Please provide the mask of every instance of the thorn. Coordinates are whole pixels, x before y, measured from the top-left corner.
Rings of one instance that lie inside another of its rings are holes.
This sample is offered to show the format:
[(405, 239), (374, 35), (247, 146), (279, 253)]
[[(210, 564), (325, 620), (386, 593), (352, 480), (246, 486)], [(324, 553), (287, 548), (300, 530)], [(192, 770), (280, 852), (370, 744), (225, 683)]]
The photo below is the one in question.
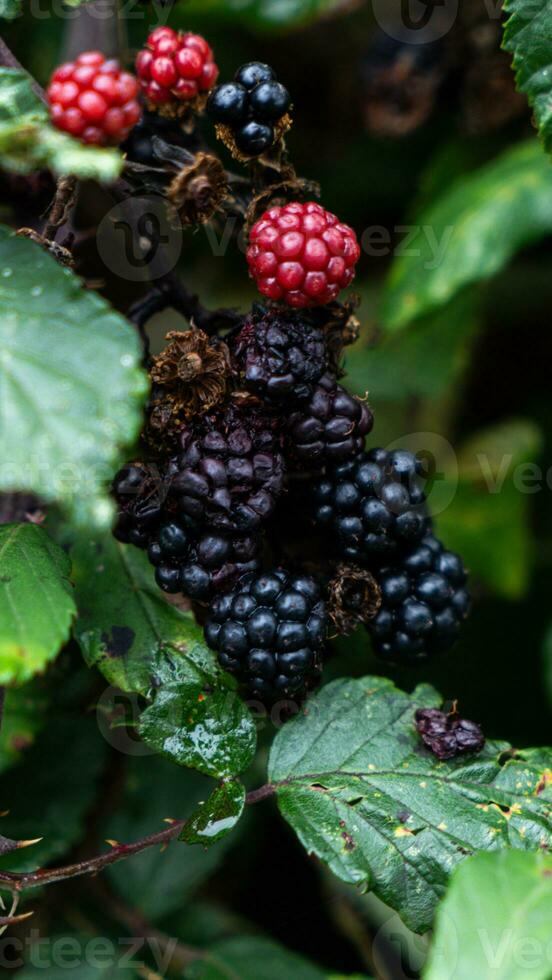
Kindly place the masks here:
[(160, 852), (161, 854), (165, 852), (167, 850), (168, 846), (168, 842), (165, 842), (161, 844), (160, 848)]
[(5, 810), (0, 812), (0, 818), (8, 816), (10, 812), (9, 810)]
[(35, 839), (21, 840), (17, 842), (18, 848), (19, 849), (23, 848), (37, 844), (43, 840), (43, 836)]
[(163, 822), (172, 825), (176, 824), (177, 822), (174, 818), (170, 818), (168, 817), (163, 819)]
[(116, 848), (120, 847), (121, 845), (119, 841), (112, 839), (106, 839), (106, 843), (110, 845), (111, 847)]

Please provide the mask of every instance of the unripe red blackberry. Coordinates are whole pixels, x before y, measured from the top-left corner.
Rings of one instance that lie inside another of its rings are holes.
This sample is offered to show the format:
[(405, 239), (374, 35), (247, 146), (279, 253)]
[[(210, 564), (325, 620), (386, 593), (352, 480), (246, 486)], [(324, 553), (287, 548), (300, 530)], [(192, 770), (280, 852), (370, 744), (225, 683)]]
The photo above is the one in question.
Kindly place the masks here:
[(108, 59), (100, 52), (91, 51), (80, 54), (73, 62), (64, 63), (54, 71), (47, 92), (52, 123), (58, 128), (78, 138), (85, 143), (100, 145), (115, 145), (123, 142), (141, 117), (142, 113), (137, 97), (139, 89), (138, 81), (132, 74), (121, 69), (118, 60)]
[(292, 202), (282, 207), (272, 207), (254, 224), (250, 232), (247, 259), (251, 276), (256, 282), (261, 293), (271, 299), (298, 308), (327, 304), (335, 300), (341, 291), (352, 282), (360, 253), (360, 248), (354, 231), (317, 203)]
[(163, 115), (174, 116), (184, 114), (191, 108), (201, 108), (202, 99), (215, 84), (219, 70), (213, 59), (213, 53), (207, 41), (200, 35), (178, 32), (169, 27), (158, 27), (149, 35), (145, 48), (138, 53), (136, 60), (136, 71), (150, 109), (155, 109)]
[(327, 365), (326, 345), (322, 331), (301, 314), (267, 309), (258, 305), (246, 319), (240, 331), (230, 342), (230, 348), (236, 365), (246, 387), (268, 403), (290, 406), (309, 398)]
[(284, 466), (277, 421), (269, 417), (260, 409), (246, 400), (245, 404), (232, 403), (221, 410), (190, 420), (181, 430), (182, 453), (171, 461), (168, 474), (170, 501), (176, 513), (196, 526), (232, 534), (249, 533), (258, 529), (273, 513), (276, 501), (283, 489)]
[(469, 613), (471, 602), (466, 586), (467, 574), (459, 555), (444, 550), (442, 544), (432, 535), (427, 535), (416, 549), (407, 554), (401, 560), (375, 574), (381, 593), (381, 605), (377, 615), (367, 626), (376, 654), (384, 660), (395, 662), (416, 662), (449, 649), (457, 639), (463, 622)]
[(363, 450), (366, 435), (372, 430), (374, 418), (367, 404), (349, 393), (338, 383), (334, 375), (328, 372), (318, 381), (308, 402), (290, 415), (286, 425), (286, 450), (291, 460), (302, 469), (319, 468), (329, 463), (336, 463), (349, 460)]
[(221, 667), (239, 678), (249, 694), (269, 703), (281, 698), (302, 696), (320, 675), (327, 631), (327, 614), (319, 586), (311, 576), (297, 575), (278, 569), (273, 571), (248, 575), (229, 593), (213, 601), (205, 629), (207, 644), (217, 651)]

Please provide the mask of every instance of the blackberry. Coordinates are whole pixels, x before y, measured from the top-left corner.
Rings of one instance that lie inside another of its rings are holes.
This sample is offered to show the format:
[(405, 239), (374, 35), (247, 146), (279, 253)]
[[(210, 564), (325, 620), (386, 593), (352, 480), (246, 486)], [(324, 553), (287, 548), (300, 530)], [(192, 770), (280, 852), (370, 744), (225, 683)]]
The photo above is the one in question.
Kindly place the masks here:
[(415, 662), (437, 653), (443, 652), (452, 646), (470, 609), (470, 597), (466, 588), (467, 574), (460, 557), (444, 549), (442, 544), (430, 533), (422, 541), (419, 546), (394, 566), (383, 568), (377, 576), (383, 602), (377, 615), (368, 626), (376, 654), (384, 660)]
[(224, 669), (237, 676), (250, 695), (269, 702), (292, 695), (299, 698), (320, 675), (326, 637), (327, 621), (326, 607), (321, 597), (321, 590), (313, 578), (305, 575), (296, 575), (279, 570), (245, 576), (233, 591), (213, 601), (205, 628), (206, 641), (218, 654), (219, 663)]
[(246, 319), (244, 325), (231, 344), (232, 353), (246, 387), (268, 402), (289, 404), (307, 399), (326, 368), (326, 351), (324, 337), (321, 330), (316, 327), (302, 314), (267, 310), (258, 305)]
[(162, 477), (155, 466), (139, 462), (126, 464), (116, 475), (111, 488), (118, 507), (117, 521), (113, 533), (120, 542), (132, 544), (143, 549), (147, 548), (151, 535), (156, 529), (162, 514), (164, 493)]
[(155, 567), (156, 582), (163, 591), (170, 593), (182, 592), (195, 601), (206, 601), (214, 595), (230, 588), (245, 574), (258, 568), (258, 541), (254, 536), (230, 537), (210, 531), (205, 531), (197, 535), (182, 522), (168, 516), (160, 525), (157, 534), (150, 540), (148, 551), (149, 560)]
[(443, 760), (451, 759), (461, 754), (481, 751), (485, 743), (485, 737), (480, 726), (474, 722), (461, 718), (454, 712), (448, 715), (438, 709), (419, 709), (415, 714), (416, 728), (424, 743), (438, 759)]
[(318, 382), (308, 403), (290, 415), (286, 428), (286, 445), (289, 456), (304, 468), (315, 468), (349, 459), (364, 448), (365, 437), (373, 428), (373, 416), (369, 407), (358, 398), (349, 394), (337, 381), (334, 375), (328, 372)]
[(217, 125), (217, 134), (226, 144), (234, 156), (257, 157), (269, 150), (283, 135), (290, 125), (288, 114), (291, 104), (289, 92), (277, 79), (273, 69), (263, 63), (253, 62), (241, 67), (236, 73), (234, 81), (217, 86), (210, 94), (207, 104), (207, 112)]
[[(361, 453), (346, 462), (329, 468), (314, 490), (315, 520), (317, 524), (327, 527), (332, 533), (336, 550), (340, 557), (361, 565), (378, 566), (398, 558), (403, 552), (416, 546), (426, 531), (428, 521), (425, 509), (425, 495), (419, 481), (422, 471), (421, 462), (407, 451), (388, 452), (383, 449), (374, 449), (367, 453)], [(349, 436), (346, 445), (354, 440)]]
[(247, 398), (244, 403), (232, 402), (224, 410), (193, 419), (182, 427), (180, 438), (183, 450), (180, 456), (174, 458), (169, 467), (169, 494), (172, 505), (180, 517), (200, 528), (208, 527), (214, 531), (236, 534), (249, 533), (258, 529), (273, 513), (277, 499), (283, 488), (284, 466), (276, 420), (271, 419)]

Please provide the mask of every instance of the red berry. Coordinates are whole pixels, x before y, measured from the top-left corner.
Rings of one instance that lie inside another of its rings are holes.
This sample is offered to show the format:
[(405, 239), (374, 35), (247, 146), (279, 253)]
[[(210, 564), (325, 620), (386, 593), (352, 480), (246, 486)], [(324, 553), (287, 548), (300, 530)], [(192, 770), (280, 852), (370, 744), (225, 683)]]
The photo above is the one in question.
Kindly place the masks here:
[[(101, 53), (92, 51), (79, 55), (75, 61), (60, 66), (54, 71), (47, 93), (52, 123), (59, 128), (79, 138), (86, 143), (101, 145), (119, 143), (127, 137), (129, 130), (141, 119), (141, 109), (136, 97), (139, 89), (138, 81), (128, 72), (122, 71), (117, 60), (106, 60)], [(144, 68), (146, 60), (144, 51), (142, 61)]]
[(265, 212), (251, 230), (247, 257), (250, 273), (262, 294), (296, 308), (326, 304), (335, 300), (342, 289), (349, 285), (354, 277), (356, 264), (360, 256), (360, 249), (354, 230), (339, 222), (338, 218), (314, 202), (293, 202), (282, 207), (274, 207)]
[(150, 101), (156, 105), (176, 105), (193, 101), (198, 95), (199, 91), (206, 92), (212, 88), (218, 77), (218, 66), (214, 63), (212, 50), (206, 41), (198, 35), (177, 33), (170, 28), (156, 28), (149, 36), (145, 47), (136, 57), (136, 70), (141, 87)]

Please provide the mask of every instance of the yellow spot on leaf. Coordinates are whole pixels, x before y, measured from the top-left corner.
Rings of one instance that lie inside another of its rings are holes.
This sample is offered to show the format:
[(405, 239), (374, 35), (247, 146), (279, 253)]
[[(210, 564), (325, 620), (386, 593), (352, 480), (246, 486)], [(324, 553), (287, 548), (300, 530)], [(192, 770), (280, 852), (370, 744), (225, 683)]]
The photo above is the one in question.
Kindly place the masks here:
[(398, 838), (405, 837), (414, 836), (412, 831), (407, 828), (403, 826), (398, 826), (394, 832), (394, 836)]

